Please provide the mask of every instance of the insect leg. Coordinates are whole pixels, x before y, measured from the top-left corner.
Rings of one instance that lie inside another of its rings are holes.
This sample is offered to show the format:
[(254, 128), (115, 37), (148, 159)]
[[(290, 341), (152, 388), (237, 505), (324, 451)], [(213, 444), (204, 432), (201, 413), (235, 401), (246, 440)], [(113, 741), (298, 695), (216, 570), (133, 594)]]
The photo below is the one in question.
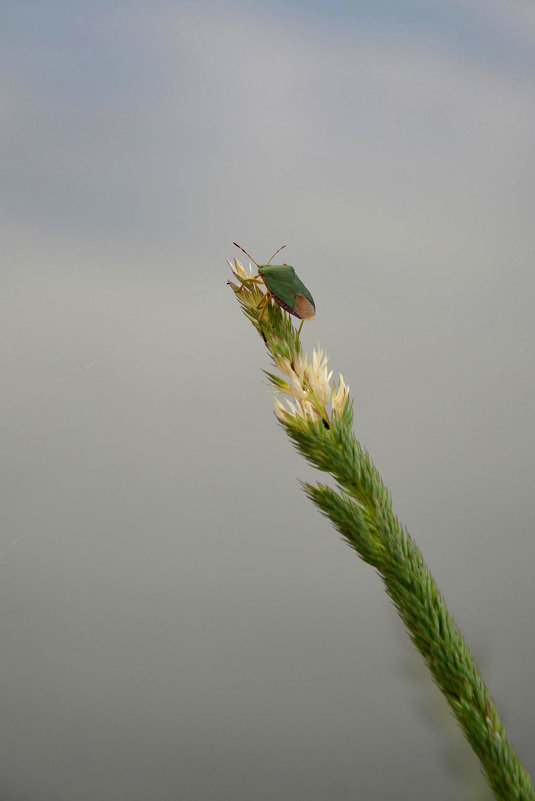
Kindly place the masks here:
[(241, 282), (241, 285), (237, 291), (238, 293), (243, 289), (246, 284), (261, 285), (264, 283), (260, 278), (260, 274), (256, 274), (258, 275), (248, 278), (243, 278), (239, 275), (238, 278)]
[(267, 290), (265, 294), (261, 300), (259, 305), (258, 308), (260, 308), (261, 303), (262, 305), (262, 309), (258, 319), (259, 324), (260, 323), (267, 307), (268, 307), (271, 296), (271, 294), (269, 290)]

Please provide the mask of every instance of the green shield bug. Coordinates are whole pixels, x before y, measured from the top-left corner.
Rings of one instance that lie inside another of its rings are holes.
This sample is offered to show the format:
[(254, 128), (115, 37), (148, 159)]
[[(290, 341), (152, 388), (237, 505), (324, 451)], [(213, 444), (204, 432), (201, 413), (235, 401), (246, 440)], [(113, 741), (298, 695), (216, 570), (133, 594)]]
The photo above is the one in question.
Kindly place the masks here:
[(267, 291), (260, 301), (261, 305), (260, 322), (271, 298), (282, 308), (302, 321), (298, 331), (300, 333), (304, 320), (313, 319), (316, 311), (314, 301), (309, 291), (297, 275), (293, 266), (286, 264), (272, 265), (271, 261), (286, 245), (279, 247), (265, 265), (258, 264), (243, 247), (236, 242), (232, 243), (248, 256), (258, 269), (258, 274), (248, 279), (244, 279), (244, 283), (248, 282), (258, 284), (263, 283)]

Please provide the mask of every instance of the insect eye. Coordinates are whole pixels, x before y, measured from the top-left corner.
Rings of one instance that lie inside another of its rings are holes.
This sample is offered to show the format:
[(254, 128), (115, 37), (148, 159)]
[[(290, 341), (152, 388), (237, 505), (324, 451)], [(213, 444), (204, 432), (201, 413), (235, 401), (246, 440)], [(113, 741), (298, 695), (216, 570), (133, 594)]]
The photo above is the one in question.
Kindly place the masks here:
[(288, 266), (287, 263), (283, 263), (282, 267), (283, 266)]

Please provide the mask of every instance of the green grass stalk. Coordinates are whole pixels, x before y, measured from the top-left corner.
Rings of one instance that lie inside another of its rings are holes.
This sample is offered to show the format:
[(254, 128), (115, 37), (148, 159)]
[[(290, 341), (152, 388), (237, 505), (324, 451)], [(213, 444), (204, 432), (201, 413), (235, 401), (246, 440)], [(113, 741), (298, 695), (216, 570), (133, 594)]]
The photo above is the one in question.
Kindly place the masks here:
[(353, 414), (352, 401), (342, 376), (333, 384), (324, 351), (316, 348), (310, 361), (304, 353), (299, 338), (288, 314), (271, 301), (260, 320), (259, 304), (262, 297), (262, 288), (248, 280), (252, 277), (236, 259), (229, 264), (238, 283), (229, 282), (245, 314), (261, 336), (279, 373), (266, 373), (272, 386), (286, 401), (275, 400), (275, 415), (297, 449), (311, 465), (331, 475), (336, 480), (336, 489), (320, 483), (302, 485), (307, 495), (364, 561), (376, 568), (413, 642), (425, 661), (436, 684), (444, 695), (464, 734), (480, 761), (481, 767), (496, 798), (502, 801), (535, 801), (531, 780), (506, 738), (503, 724), (494, 702), (429, 570), (418, 547), (395, 516), (390, 495), (369, 455), (356, 438), (352, 428)]

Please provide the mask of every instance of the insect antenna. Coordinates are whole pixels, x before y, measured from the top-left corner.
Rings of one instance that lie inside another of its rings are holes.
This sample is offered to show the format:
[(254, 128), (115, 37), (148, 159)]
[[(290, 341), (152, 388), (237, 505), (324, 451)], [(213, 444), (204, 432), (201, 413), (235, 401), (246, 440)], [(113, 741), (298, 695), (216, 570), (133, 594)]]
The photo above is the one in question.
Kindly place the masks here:
[(266, 266), (270, 264), (272, 260), (282, 249), (286, 247), (286, 244), (284, 244), (277, 249), (270, 258)]
[(259, 268), (260, 266), (244, 248), (234, 241), (233, 244), (237, 247), (244, 253), (245, 253), (252, 262)]

